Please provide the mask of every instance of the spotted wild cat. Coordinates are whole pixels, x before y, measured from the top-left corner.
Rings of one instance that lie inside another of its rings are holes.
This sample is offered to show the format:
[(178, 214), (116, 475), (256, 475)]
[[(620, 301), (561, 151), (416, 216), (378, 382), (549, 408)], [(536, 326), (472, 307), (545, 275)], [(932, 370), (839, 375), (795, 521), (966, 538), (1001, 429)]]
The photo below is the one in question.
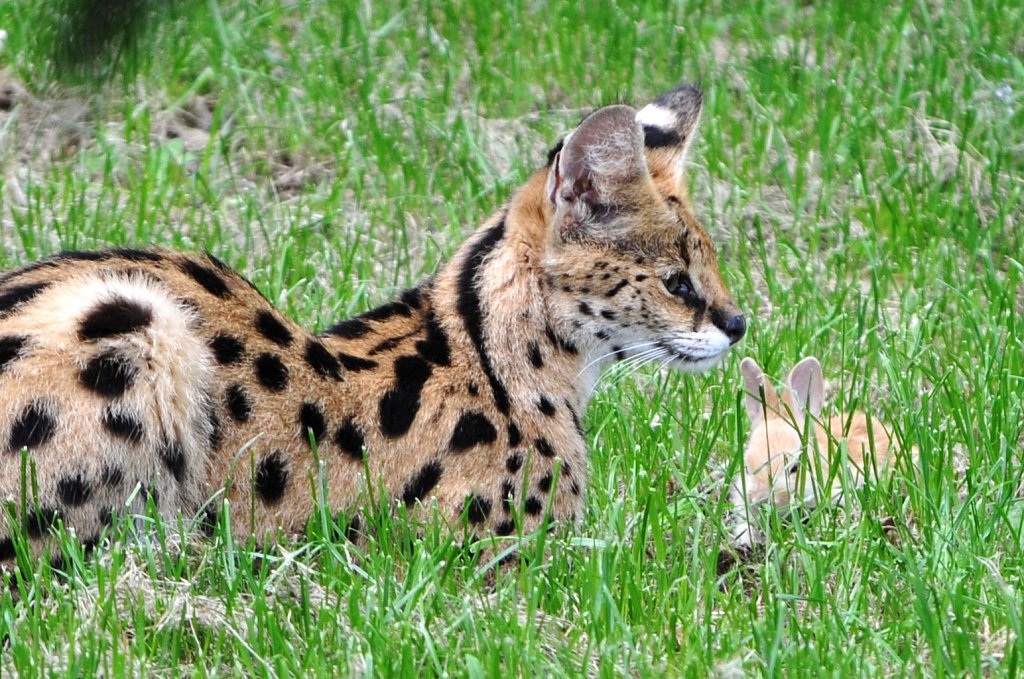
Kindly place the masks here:
[[(691, 209), (683, 177), (683, 164), (703, 106), (700, 91), (684, 85), (637, 112), (626, 106), (603, 107), (588, 117), (551, 152), (548, 162), (459, 249), (448, 266), (398, 299), (314, 335), (279, 314), (249, 282), (214, 258), (160, 250), (65, 252), (0, 276), (0, 494), (38, 552), (58, 519), (89, 546), (116, 512), (140, 510), (144, 499), (153, 501), (162, 516), (193, 515), (224, 487), (236, 536), (302, 530), (313, 507), (314, 437), (332, 510), (355, 511), (370, 472), (377, 492), (411, 507), (432, 500), (454, 524), (464, 520), (480, 533), (510, 534), (521, 507), (524, 529), (536, 527), (546, 510), (557, 520), (572, 521), (580, 515), (589, 474), (582, 418), (601, 367), (627, 357), (670, 362), (684, 371), (702, 371), (714, 366), (744, 334), (746, 324), (720, 278), (714, 247)], [(0, 528), (0, 561), (13, 558), (13, 545), (6, 520)], [(23, 466), (35, 476), (23, 484)]]

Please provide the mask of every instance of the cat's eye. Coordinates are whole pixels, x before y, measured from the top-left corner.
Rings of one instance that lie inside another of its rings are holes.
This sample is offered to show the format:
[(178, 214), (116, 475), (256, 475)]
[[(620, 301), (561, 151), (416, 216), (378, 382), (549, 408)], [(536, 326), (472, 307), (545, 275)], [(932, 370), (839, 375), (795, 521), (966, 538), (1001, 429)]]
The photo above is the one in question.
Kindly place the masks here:
[(673, 295), (687, 302), (696, 302), (700, 301), (699, 297), (694, 289), (692, 282), (688, 274), (684, 272), (677, 272), (662, 280), (667, 290)]

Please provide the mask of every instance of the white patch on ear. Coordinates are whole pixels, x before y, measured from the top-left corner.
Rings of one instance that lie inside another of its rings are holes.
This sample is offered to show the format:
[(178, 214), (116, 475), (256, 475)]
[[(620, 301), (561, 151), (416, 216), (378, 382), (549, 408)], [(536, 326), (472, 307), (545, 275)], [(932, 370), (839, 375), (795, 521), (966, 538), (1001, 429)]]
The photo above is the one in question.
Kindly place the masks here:
[(810, 356), (799, 362), (792, 370), (787, 378), (786, 399), (796, 419), (798, 427), (802, 427), (808, 412), (812, 418), (820, 417), (823, 401), (823, 375), (821, 365), (815, 357)]
[(746, 357), (741, 361), (740, 368), (744, 383), (744, 402), (749, 419), (753, 426), (764, 421), (767, 397), (763, 372), (756, 362), (751, 357)]
[(652, 126), (667, 131), (674, 131), (679, 123), (676, 115), (673, 111), (655, 104), (649, 104), (640, 110), (636, 116), (636, 121), (642, 125), (647, 126)]

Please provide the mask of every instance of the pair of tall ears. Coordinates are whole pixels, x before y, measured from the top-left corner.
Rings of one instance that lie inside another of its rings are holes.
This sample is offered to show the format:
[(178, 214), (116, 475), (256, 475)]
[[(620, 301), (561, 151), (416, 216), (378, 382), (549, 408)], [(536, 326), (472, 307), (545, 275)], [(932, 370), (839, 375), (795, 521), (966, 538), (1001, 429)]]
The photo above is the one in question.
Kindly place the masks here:
[(823, 375), (821, 365), (815, 357), (811, 356), (803, 359), (791, 370), (785, 381), (781, 403), (773, 387), (765, 378), (763, 371), (753, 359), (748, 357), (743, 359), (740, 366), (745, 392), (745, 406), (752, 425), (756, 425), (762, 422), (769, 416), (786, 418), (791, 416), (798, 428), (802, 428), (809, 414), (814, 420), (820, 417), (823, 401)]
[(647, 177), (648, 171), (644, 148), (657, 149), (672, 168), (677, 184), (682, 181), (685, 158), (698, 125), (703, 105), (703, 96), (698, 88), (683, 86), (661, 96), (638, 112), (629, 106), (615, 105), (600, 109), (588, 116), (564, 141), (561, 149), (552, 163), (548, 179), (548, 196), (556, 208), (573, 208), (581, 217), (598, 206), (613, 206), (618, 204), (626, 187)]

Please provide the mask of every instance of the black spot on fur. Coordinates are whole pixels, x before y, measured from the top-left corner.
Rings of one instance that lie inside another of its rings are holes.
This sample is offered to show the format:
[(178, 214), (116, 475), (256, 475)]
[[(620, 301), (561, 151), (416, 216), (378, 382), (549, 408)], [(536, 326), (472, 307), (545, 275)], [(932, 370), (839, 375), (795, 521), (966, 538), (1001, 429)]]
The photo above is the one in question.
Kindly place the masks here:
[(553, 480), (553, 477), (551, 473), (546, 473), (538, 482), (538, 489), (543, 493), (547, 493), (550, 491)]
[(396, 316), (410, 317), (412, 313), (411, 307), (403, 302), (399, 301), (395, 301), (383, 305), (364, 313), (359, 317), (365, 320), (380, 321), (384, 321)]
[(312, 433), (314, 439), (318, 444), (323, 441), (327, 428), (327, 424), (325, 415), (320, 405), (307, 401), (302, 404), (299, 414), (300, 437), (304, 442), (309, 443), (309, 434)]
[(541, 396), (538, 403), (538, 408), (545, 416), (552, 417), (556, 414), (556, 409), (553, 403), (545, 396)]
[(122, 469), (116, 466), (107, 464), (109, 465), (105, 466), (101, 475), (101, 481), (103, 485), (112, 488), (119, 486), (123, 482), (124, 474)]
[(345, 339), (356, 339), (370, 332), (371, 328), (369, 324), (359, 318), (342, 321), (333, 326), (326, 331), (326, 334), (339, 337)]
[(337, 357), (343, 367), (347, 370), (352, 372), (356, 372), (369, 369), (374, 369), (379, 366), (378, 362), (370, 359), (354, 356), (344, 353), (338, 353)]
[(102, 527), (103, 526), (109, 526), (113, 523), (114, 517), (114, 507), (102, 507), (98, 513), (98, 519)]
[(282, 499), (286, 491), (289, 478), (289, 474), (284, 457), (280, 451), (276, 451), (262, 458), (256, 467), (254, 484), (257, 493), (262, 501), (268, 505), (274, 505)]
[(239, 339), (231, 335), (225, 334), (219, 334), (210, 339), (209, 344), (214, 353), (214, 356), (217, 362), (222, 365), (230, 365), (238, 362), (244, 352), (244, 345)]
[(605, 309), (607, 310), (601, 310), (600, 314), (604, 319), (609, 320), (615, 320), (616, 315), (613, 311)]
[(585, 434), (582, 424), (578, 415), (571, 405), (567, 401), (567, 407), (571, 415), (574, 426), (579, 434), (582, 436)]
[(133, 413), (107, 407), (104, 414), (103, 425), (109, 433), (118, 438), (133, 444), (139, 443), (144, 438), (144, 429), (142, 421)]
[(529, 496), (525, 503), (525, 511), (529, 514), (533, 516), (539, 515), (544, 507), (541, 502), (536, 496)]
[(613, 297), (629, 283), (624, 279), (622, 279), (611, 288), (605, 292), (605, 297), (609, 298)]
[(189, 276), (209, 293), (221, 298), (225, 298), (231, 295), (228, 285), (222, 276), (215, 270), (190, 259), (186, 259), (179, 263), (179, 267), (183, 272)]
[(256, 376), (261, 385), (273, 392), (280, 392), (287, 388), (289, 375), (289, 371), (280, 358), (275, 354), (265, 353), (258, 356), (255, 361)]
[(555, 453), (554, 449), (545, 437), (535, 439), (534, 446), (538, 453), (545, 457), (549, 458), (554, 457)]
[(107, 398), (114, 398), (122, 396), (134, 383), (137, 376), (136, 366), (130, 360), (113, 350), (108, 350), (92, 358), (86, 365), (79, 375), (79, 380), (82, 385), (98, 394)]
[(343, 421), (335, 433), (334, 441), (341, 451), (350, 457), (358, 461), (362, 461), (365, 442), (363, 433), (356, 424), (352, 416)]
[(353, 543), (357, 543), (360, 534), (361, 524), (360, 517), (356, 515), (351, 518), (345, 531), (345, 535), (349, 542)]
[(180, 442), (176, 439), (172, 439), (163, 441), (159, 449), (159, 455), (161, 460), (174, 477), (179, 484), (185, 479), (186, 471), (186, 460), (183, 448)]
[(395, 362), (396, 384), (384, 394), (379, 403), (379, 413), (382, 433), (389, 438), (395, 438), (403, 435), (408, 431), (416, 417), (421, 404), (420, 401), (421, 391), (432, 373), (431, 365), (418, 356), (401, 356)]
[(57, 492), (62, 503), (67, 506), (74, 507), (80, 506), (89, 500), (92, 494), (92, 488), (81, 473), (76, 474), (63, 477), (57, 482)]
[(431, 311), (426, 324), (426, 336), (415, 344), (416, 350), (421, 357), (437, 365), (444, 366), (450, 365), (450, 349), (448, 340), (442, 328), (435, 315)]
[(376, 355), (393, 349), (401, 344), (401, 342), (408, 338), (408, 335), (398, 336), (400, 337), (389, 338), (384, 340), (375, 345), (369, 350), (368, 355)]
[(495, 400), (495, 404), (501, 413), (508, 414), (510, 407), (510, 400), (505, 386), (498, 378), (494, 371), (485, 341), (483, 323), (484, 313), (477, 283), (477, 279), (484, 260), (503, 238), (505, 234), (505, 223), (503, 219), (486, 231), (471, 247), (462, 266), (458, 281), (458, 297), (457, 308), (476, 350), (483, 370), (489, 381)]
[(199, 519), (198, 526), (201, 532), (205, 537), (210, 538), (214, 536), (218, 520), (217, 510), (213, 506), (209, 505), (205, 507), (202, 515)]
[(492, 508), (492, 502), (488, 499), (475, 494), (472, 494), (466, 497), (466, 516), (470, 523), (477, 524), (483, 524), (486, 520), (490, 513)]
[(530, 342), (528, 346), (528, 353), (529, 359), (535, 368), (542, 368), (544, 364), (543, 356), (537, 342)]
[(8, 335), (0, 338), (0, 374), (4, 371), (11, 362), (19, 357), (27, 342), (27, 337), (20, 335)]
[(507, 513), (511, 513), (512, 509), (512, 501), (515, 495), (515, 488), (514, 483), (510, 480), (506, 479), (502, 481), (499, 498), (504, 512)]
[(479, 445), (484, 445), (492, 443), (497, 440), (497, 430), (494, 425), (481, 411), (470, 411), (462, 414), (453, 431), (449, 446), (450, 452), (462, 452)]
[(293, 339), (293, 334), (270, 310), (259, 310), (256, 315), (255, 326), (258, 332), (267, 339), (283, 347), (289, 347)]
[(522, 436), (520, 431), (515, 422), (510, 421), (508, 424), (508, 445), (511, 447), (517, 447), (522, 442)]
[(610, 333), (606, 330), (602, 329), (594, 333), (595, 337), (603, 341), (607, 341), (610, 337)]
[(418, 287), (405, 290), (400, 296), (400, 301), (412, 309), (420, 309), (422, 301), (422, 289)]
[(223, 432), (221, 420), (216, 411), (216, 405), (210, 400), (208, 408), (207, 415), (210, 427), (208, 443), (211, 450), (217, 450), (221, 445), (223, 438)]
[(515, 523), (511, 520), (507, 520), (499, 523), (495, 526), (495, 534), (499, 536), (507, 536), (512, 534), (515, 530)]
[(57, 423), (52, 413), (43, 402), (36, 400), (24, 408), (15, 421), (10, 432), (9, 447), (12, 452), (16, 452), (24, 448), (34, 448), (44, 444), (52, 438), (56, 431)]
[(247, 391), (240, 384), (232, 384), (227, 388), (225, 400), (228, 412), (232, 418), (239, 423), (244, 423), (250, 420), (253, 413), (253, 407), (251, 399)]
[(425, 497), (431, 492), (440, 480), (443, 470), (439, 462), (435, 461), (431, 461), (423, 466), (406, 484), (402, 496), (403, 502), (408, 506)]
[(578, 348), (571, 342), (560, 335), (549, 325), (545, 329), (546, 335), (550, 343), (561, 351), (571, 355), (576, 355), (578, 352)]
[(591, 309), (587, 303), (581, 301), (578, 305), (579, 312), (585, 315), (590, 316), (594, 314)]
[(340, 367), (338, 358), (332, 355), (322, 343), (314, 339), (308, 339), (306, 346), (305, 359), (307, 364), (321, 377), (337, 380), (341, 379)]
[(513, 453), (506, 458), (506, 468), (509, 472), (514, 474), (521, 469), (523, 462), (523, 456), (519, 453)]
[(42, 506), (37, 508), (29, 508), (27, 516), (25, 520), (25, 527), (28, 537), (35, 539), (39, 539), (48, 533), (50, 529), (56, 527), (57, 522), (62, 518), (59, 510), (51, 507)]
[(570, 487), (570, 491), (574, 496), (578, 496), (580, 493), (580, 489), (579, 485), (577, 481), (573, 480)]
[(471, 382), (467, 385), (467, 391), (469, 395), (475, 397), (479, 395), (479, 389), (478, 385), (475, 381)]
[(10, 538), (2, 538), (0, 541), (0, 562), (13, 560), (16, 555), (13, 540)]
[(30, 301), (47, 287), (49, 283), (32, 283), (9, 287), (0, 294), (0, 317), (2, 317), (15, 309), (21, 305)]
[(648, 278), (648, 275), (644, 274), (639, 274), (635, 276), (635, 281), (638, 282), (642, 282)]
[(81, 340), (86, 341), (99, 339), (137, 331), (146, 327), (152, 322), (152, 310), (136, 302), (120, 297), (115, 297), (95, 306), (85, 317), (80, 324), (78, 335)]

